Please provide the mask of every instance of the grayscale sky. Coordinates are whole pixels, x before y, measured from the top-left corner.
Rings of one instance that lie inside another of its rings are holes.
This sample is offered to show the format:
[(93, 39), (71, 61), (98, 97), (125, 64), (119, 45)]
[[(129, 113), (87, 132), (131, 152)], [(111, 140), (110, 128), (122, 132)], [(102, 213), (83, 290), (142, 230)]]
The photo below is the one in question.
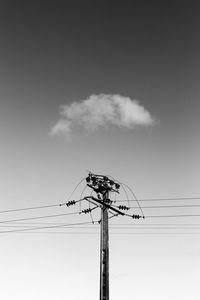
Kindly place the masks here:
[[(0, 2), (0, 151), (1, 169), (0, 210), (55, 204), (66, 201), (77, 183), (91, 170), (97, 173), (109, 174), (126, 183), (133, 189), (138, 198), (199, 197), (200, 147), (199, 55), (200, 51), (199, 28), (199, 6), (198, 1), (61, 1), (4, 1)], [(27, 233), (0, 233), (1, 250), (0, 265), (1, 298), (5, 300), (60, 299), (93, 300), (99, 297), (99, 235)], [(143, 234), (134, 235), (112, 234), (110, 238), (110, 299), (126, 299), (183, 300), (195, 298), (199, 293), (200, 242), (197, 235)], [(156, 121), (154, 125), (129, 128), (108, 125), (93, 132), (75, 129), (70, 139), (61, 134), (51, 135), (52, 129), (61, 118), (60, 111), (62, 105), (70, 105), (98, 94), (118, 95), (138, 100)], [(75, 211), (77, 209), (63, 207), (35, 212), (25, 212), (0, 215), (0, 221), (4, 220)], [(141, 224), (200, 224), (200, 217), (175, 219), (152, 219), (133, 222)], [(200, 214), (200, 207), (177, 210), (146, 210), (145, 214)], [(63, 222), (72, 223), (90, 221), (90, 216), (75, 216), (44, 220), (40, 222)], [(120, 224), (133, 221), (118, 218), (109, 222)]]

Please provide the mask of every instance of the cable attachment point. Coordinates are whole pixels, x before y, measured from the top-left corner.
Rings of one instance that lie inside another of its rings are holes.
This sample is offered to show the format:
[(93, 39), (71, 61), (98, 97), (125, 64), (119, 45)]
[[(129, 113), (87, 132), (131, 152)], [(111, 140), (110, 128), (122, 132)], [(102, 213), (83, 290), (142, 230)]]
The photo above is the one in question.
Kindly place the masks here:
[(68, 207), (72, 205), (75, 205), (76, 203), (76, 201), (74, 200), (70, 200), (72, 201), (68, 201), (66, 204), (67, 208)]
[(124, 205), (119, 205), (118, 208), (122, 210), (129, 210), (130, 208)]

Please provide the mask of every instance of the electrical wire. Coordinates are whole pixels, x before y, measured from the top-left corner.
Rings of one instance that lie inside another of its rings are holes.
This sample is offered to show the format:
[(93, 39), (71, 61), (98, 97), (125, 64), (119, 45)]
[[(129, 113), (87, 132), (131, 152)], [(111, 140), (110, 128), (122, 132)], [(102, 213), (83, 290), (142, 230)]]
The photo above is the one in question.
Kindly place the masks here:
[(126, 186), (132, 194), (135, 199), (135, 201), (136, 201), (139, 208), (142, 214), (143, 219), (145, 217), (144, 214), (144, 213), (138, 200), (136, 196), (133, 191), (127, 184), (121, 183), (122, 184)]
[[(12, 212), (24, 211), (29, 210), (41, 209), (48, 208), (56, 207), (60, 207), (60, 204), (52, 204), (54, 205), (49, 205), (37, 206), (22, 208), (13, 209), (5, 210), (0, 210), (0, 214)], [(146, 208), (144, 209), (151, 208), (167, 208), (176, 207), (174, 208), (183, 207), (200, 207), (200, 204), (185, 204), (181, 205), (172, 205), (164, 206), (166, 205), (156, 206), (141, 206), (141, 208)], [(160, 199), (151, 199), (147, 201), (156, 201)], [(131, 206), (128, 208), (139, 208), (136, 206)], [(84, 199), (79, 199), (81, 200), (79, 200), (75, 202), (80, 202)], [(139, 200), (142, 201), (146, 201), (148, 200), (146, 199), (144, 200)], [(118, 200), (117, 200), (116, 202), (122, 202)], [(173, 200), (171, 199), (165, 199), (166, 200)], [(128, 200), (131, 201), (137, 201), (135, 200)], [(200, 201), (200, 198), (196, 198), (194, 199), (199, 199)], [(163, 199), (160, 200), (164, 201), (164, 199)], [(194, 198), (190, 198), (188, 199), (192, 199)], [(176, 200), (178, 200), (177, 198)]]
[[(192, 207), (200, 207), (200, 205), (192, 204), (188, 204), (190, 205), (169, 205), (165, 206), (167, 205), (153, 206), (142, 206), (143, 209), (147, 209), (158, 208), (177, 208)], [(135, 208), (135, 209), (139, 207), (133, 206), (128, 207), (131, 208)], [(118, 207), (117, 205), (116, 207)]]
[(11, 212), (24, 211), (28, 210), (41, 209), (46, 208), (57, 207), (61, 206), (59, 204), (55, 204), (53, 205), (49, 205), (37, 206), (22, 208), (13, 209), (5, 210), (1, 210), (0, 213), (7, 213)]
[[(172, 235), (176, 236), (180, 235), (181, 236), (189, 236), (200, 235), (200, 232), (115, 232), (111, 233), (112, 236), (117, 235), (121, 235), (125, 237), (127, 235), (160, 235), (165, 236), (163, 235), (174, 236)], [(12, 230), (8, 231), (0, 232), (0, 234), (2, 233), (6, 234), (10, 233), (33, 234), (51, 234), (55, 235), (57, 234), (62, 235), (60, 234), (67, 235), (99, 235), (99, 232), (62, 232), (64, 231), (58, 232), (59, 231), (55, 232), (34, 231), (29, 231), (15, 230), (11, 231)]]
[[(95, 234), (99, 234), (99, 232), (100, 226), (80, 226), (80, 225), (93, 224), (93, 222), (85, 222), (80, 222), (82, 223), (71, 223), (73, 224), (67, 223), (50, 226), (42, 226), (38, 227), (34, 226), (29, 226), (25, 228), (20, 229), (8, 230), (0, 231), (0, 235), (2, 233), (40, 233), (46, 234), (44, 233), (51, 234), (67, 234), (71, 235), (76, 234), (74, 235), (82, 234), (80, 235)], [(200, 232), (195, 231), (195, 232), (188, 231), (192, 229), (198, 230), (200, 229), (198, 225), (198, 227), (182, 227), (178, 226), (174, 227), (146, 227), (142, 226), (136, 227), (131, 226), (127, 227), (120, 227), (116, 226), (118, 227), (110, 227), (110, 234), (113, 235), (196, 235), (200, 234)], [(59, 232), (57, 231), (39, 232), (33, 230), (55, 229), (61, 229), (59, 228), (67, 229), (67, 231), (63, 231)], [(98, 230), (97, 232), (79, 231), (80, 232), (74, 231), (70, 231), (72, 228), (77, 230), (88, 229), (92, 230), (90, 229)], [(22, 228), (16, 225), (1, 225), (0, 227)], [(167, 230), (170, 229), (170, 232), (160, 232), (160, 230), (166, 230)], [(178, 229), (182, 231), (180, 232), (174, 232), (174, 229)], [(138, 232), (138, 230), (149, 230), (146, 232)], [(124, 233), (124, 229), (127, 230), (134, 230), (132, 231), (125, 231)], [(113, 229), (117, 230), (121, 230), (117, 232), (115, 230), (113, 233)], [(95, 221), (94, 223), (98, 224), (98, 221)], [(183, 232), (182, 230), (187, 230), (187, 232)], [(154, 230), (154, 232), (148, 231), (150, 230)], [(158, 232), (155, 232), (155, 230), (159, 230)]]
[[(4, 223), (8, 223), (22, 221), (33, 220), (46, 218), (59, 217), (63, 216), (76, 215), (80, 214), (79, 212), (75, 212), (73, 213), (67, 213), (61, 214), (49, 215), (33, 217), (25, 218), (13, 219), (0, 221), (0, 224)], [(200, 215), (198, 214), (194, 215), (188, 214), (184, 214), (186, 215), (157, 215), (147, 216), (144, 218), (158, 218), (175, 217), (200, 217)]]
[(65, 205), (70, 199), (78, 187), (85, 179), (85, 176), (84, 178), (80, 180), (80, 182), (76, 185), (74, 189), (68, 198), (66, 202), (60, 204), (60, 206)]
[[(200, 224), (196, 223), (158, 223), (140, 224), (130, 223), (126, 224), (122, 223), (118, 223), (112, 224), (111, 222), (110, 227), (110, 228), (121, 227), (131, 227), (135, 228), (139, 226), (140, 227), (146, 227), (157, 226), (155, 227), (167, 226), (171, 227), (175, 226), (179, 226), (188, 227), (193, 226), (200, 227)], [(57, 225), (65, 225), (65, 223), (61, 222), (10, 222), (9, 221), (9, 226), (12, 226), (10, 224), (19, 225)], [(0, 227), (8, 226), (8, 225), (1, 225), (0, 223)], [(99, 225), (95, 225), (91, 227), (94, 227)]]
[(73, 213), (58, 214), (52, 215), (40, 216), (34, 217), (24, 218), (16, 219), (6, 220), (0, 221), (0, 224), (5, 223), (15, 222), (20, 221), (30, 220), (41, 219), (46, 218), (57, 217), (71, 215), (75, 215), (79, 214), (79, 212), (75, 212)]
[[(83, 195), (86, 189), (87, 189), (87, 184), (83, 189), (80, 195), (80, 199), (84, 198), (83, 197)], [(81, 202), (83, 201), (80, 201), (79, 203), (79, 207), (80, 213), (82, 209)]]
[[(193, 223), (152, 223), (146, 224), (142, 223), (144, 224), (139, 224), (139, 226), (167, 226), (165, 225), (172, 226), (180, 225), (185, 226), (194, 226), (192, 225), (200, 226), (200, 222), (199, 224)], [(131, 226), (138, 226), (137, 224), (133, 223), (127, 223), (129, 224), (123, 223), (117, 223), (110, 225), (113, 226), (128, 226), (126, 225)]]
[[(150, 229), (155, 228), (155, 229), (160, 228), (172, 229), (177, 228), (189, 228), (187, 229), (194, 228), (200, 228), (200, 224), (196, 224), (194, 223), (192, 224), (113, 224), (108, 227), (111, 229), (117, 229), (115, 228), (122, 229), (139, 229), (146, 228)], [(32, 228), (34, 224), (36, 226), (39, 225), (47, 226), (50, 225), (59, 225), (64, 227), (66, 223), (47, 223), (41, 222), (43, 223), (35, 222), (32, 222), (28, 223), (10, 223), (7, 225), (3, 224), (2, 226), (0, 223), (0, 227), (26, 227), (31, 226)], [(86, 227), (87, 226), (81, 227), (78, 228), (97, 228), (99, 227), (98, 223), (97, 225)], [(93, 224), (93, 221), (90, 223)]]
[[(36, 230), (47, 229), (60, 228), (64, 226), (65, 227), (69, 226), (73, 226), (87, 224), (91, 224), (91, 222), (83, 222), (79, 223), (70, 223), (72, 224), (67, 223), (64, 225), (60, 225), (44, 226), (39, 227), (35, 228), (37, 227), (25, 228), (21, 229), (9, 230), (0, 231), (0, 234), (4, 233), (19, 232), (27, 231)], [(97, 221), (93, 221), (96, 223), (97, 223)]]
[(193, 215), (187, 214), (189, 215), (185, 214), (187, 215), (157, 215), (149, 216), (145, 216), (145, 218), (160, 218), (163, 217), (161, 218), (170, 217), (200, 217), (200, 215), (196, 214), (198, 215)]
[(117, 183), (120, 183), (125, 194), (126, 194), (128, 205), (130, 205), (129, 200), (128, 194), (125, 188), (124, 189), (124, 185), (120, 182)]
[[(136, 201), (140, 210), (142, 214), (143, 219), (144, 218), (144, 214), (142, 209), (136, 196), (131, 188), (126, 184), (124, 184), (124, 183), (117, 180), (112, 176), (111, 175), (107, 175), (107, 176), (112, 178), (112, 179), (120, 184), (121, 184), (122, 187), (126, 195), (128, 203), (129, 205), (129, 201), (130, 201), (127, 193), (124, 187), (125, 186), (127, 187), (135, 199), (131, 201)], [(117, 200), (116, 202), (118, 202)]]
[[(192, 230), (190, 229), (200, 230), (200, 227), (198, 226), (192, 226), (188, 227), (184, 226), (175, 226), (171, 227), (167, 226), (163, 226), (157, 227), (159, 226), (154, 227), (142, 226), (138, 226), (132, 227), (134, 226), (120, 227), (121, 226), (111, 227), (110, 225), (110, 232), (117, 230), (128, 230), (132, 231), (149, 230), (170, 230), (170, 231), (178, 229), (181, 230)], [(0, 228), (35, 228), (36, 230), (41, 227), (39, 227), (31, 225), (0, 225)], [(93, 226), (77, 226), (76, 229), (90, 229), (95, 230), (100, 229), (99, 225), (95, 225)], [(70, 226), (66, 227), (66, 224), (64, 224), (59, 226), (59, 228), (61, 228), (69, 230), (74, 229), (74, 226)], [(89, 222), (93, 225), (94, 220), (93, 222)]]
[[(173, 198), (153, 198), (139, 199), (139, 201), (150, 201), (148, 202), (153, 201), (176, 201), (191, 200), (200, 200), (200, 197), (175, 197)], [(128, 201), (127, 199), (123, 199), (121, 200), (117, 200), (117, 202), (119, 202)], [(135, 201), (135, 199), (129, 199), (129, 201), (131, 201)]]

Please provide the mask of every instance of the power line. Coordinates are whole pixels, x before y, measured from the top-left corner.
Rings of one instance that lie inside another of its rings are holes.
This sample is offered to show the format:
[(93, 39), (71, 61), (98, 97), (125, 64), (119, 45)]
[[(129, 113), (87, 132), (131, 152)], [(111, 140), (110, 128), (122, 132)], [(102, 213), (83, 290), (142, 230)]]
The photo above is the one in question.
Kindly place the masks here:
[[(93, 222), (82, 222), (80, 223), (70, 223), (70, 224), (68, 223), (64, 225), (60, 225), (46, 226), (36, 227), (38, 228), (34, 227), (21, 229), (11, 230), (0, 231), (0, 234), (4, 233), (19, 232), (27, 231), (36, 230), (47, 229), (60, 228), (64, 226), (66, 227), (69, 226), (73, 226), (86, 224), (90, 224)], [(97, 222), (96, 220), (95, 222)]]
[(53, 204), (55, 205), (49, 205), (37, 206), (22, 208), (13, 209), (5, 210), (1, 210), (0, 213), (6, 213), (20, 211), (32, 210), (36, 209), (40, 209), (53, 207), (57, 207), (61, 206), (58, 204)]
[(16, 219), (6, 220), (0, 221), (0, 225), (2, 223), (7, 223), (21, 221), (31, 220), (40, 219), (46, 218), (57, 217), (71, 215), (76, 215), (80, 213), (78, 212), (74, 212), (76, 213), (70, 213), (60, 214), (50, 215), (42, 216), (34, 217), (24, 218)]
[(183, 226), (194, 226), (192, 225), (200, 226), (200, 222), (199, 224), (195, 223), (184, 223), (186, 224), (182, 223), (151, 223), (145, 224), (143, 223), (138, 225), (134, 223), (134, 224), (117, 223), (116, 223), (111, 225), (112, 226), (127, 226), (127, 225), (132, 227), (139, 226), (168, 226), (166, 225), (170, 226), (174, 226), (178, 225)]
[[(110, 226), (111, 231), (112, 230), (121, 229), (119, 230), (126, 229), (135, 230), (151, 229), (149, 230), (156, 229), (179, 229), (200, 229), (200, 225), (196, 225), (194, 224), (190, 226), (185, 225), (183, 226), (178, 225), (176, 226), (166, 226), (168, 225), (162, 226), (158, 226), (140, 225), (130, 226), (132, 225), (126, 226)], [(10, 225), (0, 225), (1, 228), (32, 228), (34, 227), (35, 229), (40, 228), (40, 227), (27, 224), (21, 225), (23, 224), (18, 225), (14, 224), (15, 225), (8, 224)], [(99, 226), (93, 225), (93, 222), (90, 223), (94, 226), (79, 226), (75, 228), (77, 229), (99, 229)], [(60, 229), (61, 227), (65, 228), (66, 227), (66, 223), (64, 223), (59, 225)], [(74, 228), (73, 226), (69, 226), (65, 229), (69, 229)]]
[[(148, 230), (150, 233), (153, 229), (153, 231), (167, 230), (168, 232), (172, 232), (175, 230), (182, 230), (180, 231), (187, 230), (187, 232), (190, 232), (192, 230), (200, 230), (200, 226), (182, 227), (178, 226), (174, 227), (167, 227), (161, 226), (163, 227), (137, 227), (133, 228), (129, 227), (117, 227), (113, 228), (113, 227), (110, 228), (111, 232), (116, 232), (116, 230), (120, 231), (120, 233), (125, 231), (127, 230), (130, 232), (140, 232), (144, 230)], [(31, 228), (31, 230), (37, 230), (42, 228), (40, 227), (28, 225), (24, 226), (22, 225), (1, 225), (0, 227), (3, 228), (12, 228), (10, 229), (17, 228), (25, 229), (27, 228)], [(78, 226), (74, 229), (79, 230), (85, 230), (82, 232), (87, 232), (88, 229), (93, 231), (98, 230), (98, 233), (100, 228), (95, 226), (96, 227), (86, 226)], [(66, 230), (64, 231), (70, 232), (72, 228), (73, 230), (74, 228), (74, 226), (67, 226), (66, 228), (66, 224), (58, 227), (46, 226), (44, 226), (49, 228), (47, 229), (59, 229), (61, 228)], [(1, 234), (1, 230), (0, 232)]]
[[(173, 235), (171, 236), (176, 235), (191, 235), (191, 236), (200, 234), (200, 232), (111, 232), (110, 234), (114, 236), (115, 235), (154, 235)], [(99, 232), (60, 232), (39, 232), (41, 231), (32, 232), (34, 231), (28, 232), (20, 230), (16, 230), (14, 231), (10, 231), (0, 232), (1, 233), (13, 233), (32, 234), (56, 234), (75, 235), (99, 235)]]
[[(130, 223), (111, 223), (110, 226), (111, 228), (117, 226), (128, 226), (132, 227), (141, 226), (178, 226), (192, 226), (197, 225), (195, 226), (200, 226), (200, 222), (199, 224), (195, 223), (151, 223), (143, 224), (145, 223), (140, 224)], [(19, 225), (17, 224), (26, 225), (61, 225), (65, 225), (65, 223), (61, 222), (21, 222), (21, 223), (17, 221), (18, 222), (14, 221), (13, 222), (9, 222), (9, 224), (14, 223), (12, 224)], [(2, 226), (1, 223), (0, 226)], [(98, 225), (93, 225), (96, 226)]]
[[(196, 225), (192, 226), (140, 226), (136, 227), (126, 226), (122, 226), (110, 227), (111, 232), (115, 232), (118, 231), (123, 232), (127, 231), (134, 232), (140, 231), (139, 232), (147, 230), (148, 231), (160, 231), (162, 230), (172, 232), (176, 230), (187, 231), (195, 230), (196, 231), (200, 230), (200, 226), (194, 226)], [(35, 228), (35, 230), (36, 230), (42, 226), (47, 226), (49, 227), (49, 225), (22, 225), (17, 225), (13, 224), (15, 225), (0, 225), (0, 231), (6, 229), (6, 228), (11, 229)], [(90, 230), (95, 231), (96, 229), (99, 233), (100, 227), (95, 225), (91, 222), (91, 226), (76, 226), (76, 231), (82, 229), (85, 233), (85, 231)], [(65, 224), (61, 224), (63, 225), (57, 225), (65, 231), (70, 231), (75, 227), (73, 226), (67, 226), (66, 228)], [(53, 227), (55, 231), (57, 229), (55, 226), (55, 228)], [(56, 225), (51, 225), (50, 227), (54, 226)]]
[[(151, 206), (142, 206), (140, 207), (144, 209), (159, 208), (176, 208), (191, 207), (200, 207), (200, 205), (196, 204), (187, 204), (189, 205), (185, 204), (187, 205), (183, 204), (185, 205), (167, 205)], [(135, 209), (139, 207), (133, 206), (128, 207), (131, 208), (135, 208)]]
[[(200, 200), (200, 197), (189, 197), (187, 198), (183, 197), (180, 197), (176, 198), (158, 198), (140, 199), (128, 199), (116, 200), (116, 202), (131, 201), (132, 201), (136, 202), (137, 200), (140, 201), (172, 201), (195, 200)], [(5, 210), (0, 210), (0, 213), (6, 213), (13, 212), (30, 210), (47, 208), (56, 207), (60, 207), (60, 204), (55, 204), (51, 205), (34, 206), (30, 207), (20, 208)], [(151, 206), (155, 208), (162, 207), (187, 207), (192, 206), (196, 207), (200, 206), (200, 205), (195, 205), (180, 205), (174, 206)], [(146, 206), (141, 206), (141, 208), (150, 208), (152, 207)], [(138, 206), (136, 207), (129, 207), (132, 208), (139, 208)], [(79, 184), (84, 180), (83, 178)], [(66, 204), (66, 202), (62, 204), (62, 205)], [(69, 200), (71, 197), (70, 195)]]
[[(171, 231), (171, 232), (141, 232), (137, 232), (138, 228), (140, 230), (158, 230), (179, 229), (183, 230), (200, 229), (199, 227), (157, 227), (159, 228), (151, 227), (135, 227), (137, 228), (129, 227), (117, 227), (115, 228), (111, 228), (111, 234), (138, 234), (136, 235), (143, 234), (194, 234), (200, 234), (200, 232), (189, 232), (191, 231), (183, 232), (179, 232), (179, 233)], [(26, 228), (19, 229), (9, 230), (0, 231), (0, 233), (18, 233), (22, 232), (38, 230), (47, 229), (61, 229), (59, 228), (67, 229), (71, 229), (75, 226), (77, 230), (84, 229), (96, 229), (94, 230), (100, 229), (96, 227), (94, 228), (90, 226), (84, 227), (78, 225), (93, 224), (92, 222), (83, 222), (81, 223), (77, 223), (67, 224), (48, 226), (44, 226), (38, 227), (34, 226), (28, 226), (30, 227), (25, 226)], [(49, 231), (46, 233), (53, 233), (74, 234), (94, 234), (99, 233), (99, 231), (95, 232), (90, 232), (84, 231), (80, 232), (74, 231), (76, 232), (66, 231), (59, 232), (57, 231), (55, 232)], [(127, 230), (128, 229), (134, 230), (135, 231), (123, 232), (125, 231), (113, 232), (113, 229), (121, 230), (123, 229)], [(18, 226), (14, 225), (13, 226), (9, 226), (11, 227), (18, 228)], [(5, 226), (1, 225), (1, 227), (8, 227), (9, 225)], [(97, 221), (94, 222), (97, 223)]]
[(193, 215), (187, 214), (189, 215), (157, 215), (149, 216), (145, 216), (145, 218), (158, 218), (163, 217), (161, 218), (172, 217), (200, 217), (200, 215)]
[[(83, 200), (84, 199), (81, 199), (77, 201), (74, 200), (66, 202), (63, 204), (56, 204), (50, 205), (36, 206), (21, 208), (14, 209), (4, 210), (0, 211), (0, 213), (7, 213), (12, 212), (23, 211), (30, 210), (39, 209), (48, 208), (55, 207), (59, 207), (65, 204), (65, 205), (69, 206), (74, 204)], [(73, 203), (70, 203), (71, 202)]]
[[(40, 206), (30, 207), (15, 209), (6, 210), (0, 211), (1, 214), (5, 213), (21, 211), (31, 210), (47, 208), (58, 207), (60, 207), (60, 204), (56, 204), (54, 205), (48, 205)], [(193, 207), (200, 207), (200, 205), (196, 204), (191, 204), (187, 205), (183, 204), (185, 205), (168, 205), (150, 206), (141, 206), (141, 208), (145, 209), (162, 208), (176, 208)], [(137, 206), (131, 206), (128, 208), (139, 209), (139, 207)], [(142, 201), (147, 201), (145, 200), (139, 200)], [(131, 199), (130, 201), (132, 201)]]
[[(142, 199), (138, 199), (138, 201), (176, 201), (191, 200), (200, 200), (200, 197), (175, 197), (173, 198), (150, 198)], [(131, 201), (136, 201), (136, 199), (123, 199), (119, 200), (116, 200), (116, 202)]]

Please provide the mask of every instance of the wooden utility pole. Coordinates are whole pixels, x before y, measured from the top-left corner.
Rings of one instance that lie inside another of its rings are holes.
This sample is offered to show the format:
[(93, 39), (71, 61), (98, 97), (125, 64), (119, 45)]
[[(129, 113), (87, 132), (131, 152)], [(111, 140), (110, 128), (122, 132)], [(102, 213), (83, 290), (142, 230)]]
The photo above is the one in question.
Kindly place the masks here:
[(121, 211), (122, 210), (129, 210), (130, 208), (124, 205), (114, 206), (113, 207), (112, 202), (109, 198), (109, 193), (114, 192), (119, 193), (120, 184), (108, 176), (93, 174), (90, 172), (87, 178), (86, 177), (87, 186), (93, 189), (93, 191), (97, 194), (97, 198), (92, 196), (87, 196), (83, 198), (96, 206), (95, 207), (83, 210), (82, 209), (82, 213), (91, 213), (92, 210), (98, 207), (102, 208), (101, 209), (101, 218), (100, 225), (101, 223), (100, 244), (100, 300), (109, 300), (109, 228), (108, 224), (109, 216), (109, 212), (112, 213), (112, 217), (120, 215), (130, 217), (134, 219), (144, 218), (144, 216), (136, 215), (135, 214), (131, 215)]
[[(109, 300), (109, 244), (108, 223), (108, 208), (102, 204), (101, 209), (101, 224), (100, 245), (100, 300)], [(106, 200), (109, 199), (109, 194), (110, 193), (106, 192), (103, 195), (103, 202), (107, 203), (106, 202)]]

